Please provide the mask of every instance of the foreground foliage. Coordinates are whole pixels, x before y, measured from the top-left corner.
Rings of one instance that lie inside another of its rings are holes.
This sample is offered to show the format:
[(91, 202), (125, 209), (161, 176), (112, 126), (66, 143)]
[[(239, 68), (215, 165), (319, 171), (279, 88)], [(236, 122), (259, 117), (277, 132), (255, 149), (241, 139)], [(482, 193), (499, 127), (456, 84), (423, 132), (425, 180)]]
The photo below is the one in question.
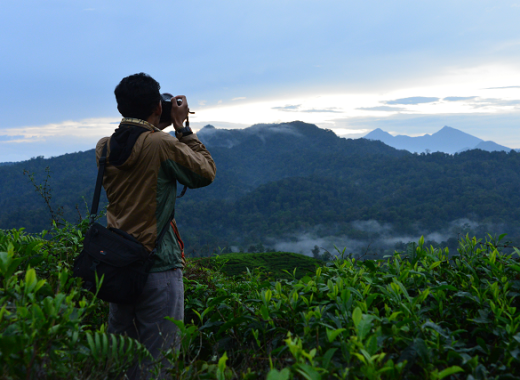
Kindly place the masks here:
[(517, 298), (520, 287), (520, 267), (516, 259), (501, 253), (494, 238), (485, 244), (467, 237), (460, 241), (459, 256), (449, 261), (448, 251), (424, 247), (422, 238), (417, 245), (409, 245), (406, 253), (397, 253), (386, 261), (357, 261), (353, 259), (336, 260), (328, 268), (319, 268), (314, 276), (291, 281), (261, 282), (253, 275), (243, 281), (220, 280), (206, 283), (191, 280), (187, 298), (196, 328), (188, 329), (186, 339), (191, 340), (185, 359), (209, 358), (210, 354), (227, 355), (229, 365), (235, 373), (269, 373), (268, 379), (307, 378), (378, 379), (382, 378), (441, 379), (450, 375), (460, 379), (517, 378), (520, 374), (520, 315)]
[[(220, 271), (229, 276), (239, 276), (254, 268), (263, 273), (262, 278), (288, 279), (293, 277), (300, 278), (306, 275), (310, 275), (314, 274), (317, 266), (323, 265), (322, 261), (310, 257), (295, 253), (285, 252), (266, 252), (262, 253), (227, 253), (214, 257), (197, 260), (197, 265), (215, 269)], [(296, 268), (295, 274), (289, 273), (287, 269), (293, 270)]]
[[(410, 244), (405, 251), (379, 261), (340, 258), (304, 277), (273, 280), (252, 268), (244, 277), (230, 277), (193, 259), (185, 272), (185, 321), (175, 321), (182, 334), (182, 349), (178, 352), (170, 350), (163, 354), (172, 363), (171, 376), (176, 379), (444, 379), (513, 379), (520, 377), (520, 317), (518, 295), (520, 287), (520, 266), (517, 259), (500, 251), (500, 238), (482, 242), (467, 236), (459, 242), (459, 255), (449, 259), (447, 250), (425, 247), (422, 239), (417, 244)], [(112, 378), (127, 367), (134, 356), (143, 357), (147, 353), (136, 341), (106, 334), (106, 304), (81, 291), (77, 280), (70, 278), (70, 267), (82, 238), (82, 230), (69, 226), (55, 231), (51, 241), (14, 231), (0, 234), (0, 363), (2, 379), (35, 378)]]
[(22, 231), (0, 232), (0, 379), (111, 379), (131, 365), (134, 358), (142, 358), (148, 354), (145, 348), (134, 340), (105, 333), (105, 325), (96, 323), (106, 315), (106, 304), (80, 290), (79, 280), (71, 277), (72, 259), (77, 252), (82, 236), (81, 230), (56, 230), (53, 241), (47, 241), (39, 237), (24, 235)]

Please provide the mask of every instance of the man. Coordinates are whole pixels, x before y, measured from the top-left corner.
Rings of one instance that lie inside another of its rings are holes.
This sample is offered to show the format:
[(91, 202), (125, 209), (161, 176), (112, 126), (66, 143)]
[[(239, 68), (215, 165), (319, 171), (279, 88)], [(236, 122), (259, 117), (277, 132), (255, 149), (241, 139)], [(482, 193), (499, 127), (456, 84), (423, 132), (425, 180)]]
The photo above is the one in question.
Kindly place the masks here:
[[(172, 123), (160, 123), (162, 109), (159, 83), (146, 74), (140, 73), (123, 78), (115, 90), (118, 109), (124, 118), (111, 137), (102, 138), (97, 144), (96, 155), (98, 163), (105, 145), (107, 145), (107, 164), (103, 181), (109, 203), (107, 211), (107, 225), (128, 232), (150, 251), (155, 248), (157, 239), (164, 227), (166, 231), (157, 248), (155, 261), (143, 292), (133, 305), (110, 304), (108, 331), (112, 333), (125, 334), (142, 342), (156, 359), (162, 350), (173, 346), (178, 347), (179, 343), (175, 336), (175, 325), (164, 317), (171, 317), (175, 320), (184, 320), (184, 291), (182, 273), (185, 263), (183, 245), (173, 217), (176, 202), (177, 182), (190, 188), (206, 187), (214, 180), (216, 172), (215, 164), (210, 154), (190, 128), (182, 126), (189, 113), (187, 99), (183, 96), (177, 96), (172, 99), (171, 117), (177, 138), (161, 131)], [(146, 364), (140, 368), (133, 366), (126, 375), (131, 379), (148, 378)], [(176, 104), (178, 99), (182, 101), (181, 105)]]

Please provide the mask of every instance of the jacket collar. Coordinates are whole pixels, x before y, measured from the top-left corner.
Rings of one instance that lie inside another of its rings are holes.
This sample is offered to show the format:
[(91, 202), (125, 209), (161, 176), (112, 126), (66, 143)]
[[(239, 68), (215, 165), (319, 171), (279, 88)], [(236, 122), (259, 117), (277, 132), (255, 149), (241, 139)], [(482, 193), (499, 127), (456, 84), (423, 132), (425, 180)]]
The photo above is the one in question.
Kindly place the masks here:
[(134, 125), (148, 129), (153, 132), (160, 131), (160, 129), (159, 129), (150, 123), (144, 120), (136, 118), (125, 117), (121, 120), (121, 124), (130, 124)]

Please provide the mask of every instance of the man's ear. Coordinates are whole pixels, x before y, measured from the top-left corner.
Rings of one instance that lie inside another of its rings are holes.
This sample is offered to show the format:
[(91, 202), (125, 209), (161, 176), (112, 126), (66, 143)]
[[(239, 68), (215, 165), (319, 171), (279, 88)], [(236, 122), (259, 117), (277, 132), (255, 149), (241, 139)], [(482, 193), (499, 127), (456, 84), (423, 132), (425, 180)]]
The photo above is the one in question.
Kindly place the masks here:
[(162, 112), (162, 103), (160, 100), (157, 106), (154, 110), (154, 115), (161, 116)]

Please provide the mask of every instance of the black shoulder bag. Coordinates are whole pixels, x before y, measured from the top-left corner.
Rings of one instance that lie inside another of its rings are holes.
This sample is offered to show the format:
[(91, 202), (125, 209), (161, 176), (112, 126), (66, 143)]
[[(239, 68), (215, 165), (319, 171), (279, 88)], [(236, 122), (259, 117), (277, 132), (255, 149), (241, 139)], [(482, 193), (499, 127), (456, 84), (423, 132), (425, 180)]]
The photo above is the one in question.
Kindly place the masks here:
[[(145, 286), (149, 272), (154, 262), (155, 252), (168, 228), (169, 222), (165, 225), (157, 239), (156, 246), (152, 252), (147, 251), (143, 245), (132, 236), (124, 231), (113, 228), (107, 228), (94, 221), (97, 215), (104, 172), (106, 161), (107, 145), (105, 145), (99, 162), (99, 167), (90, 216), (90, 225), (83, 243), (83, 250), (74, 262), (73, 275), (84, 280), (83, 287), (94, 293), (98, 291), (97, 297), (105, 301), (120, 304), (130, 304), (135, 302)], [(96, 289), (96, 275), (99, 280), (103, 279), (100, 289)]]

